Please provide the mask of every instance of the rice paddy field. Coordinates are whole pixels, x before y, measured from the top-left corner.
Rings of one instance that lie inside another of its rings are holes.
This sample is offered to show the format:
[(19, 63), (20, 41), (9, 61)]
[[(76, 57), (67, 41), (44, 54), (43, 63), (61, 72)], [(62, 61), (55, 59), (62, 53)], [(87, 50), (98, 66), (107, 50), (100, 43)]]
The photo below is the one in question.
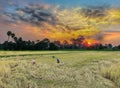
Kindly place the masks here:
[[(0, 88), (120, 88), (120, 51), (0, 51)], [(60, 61), (60, 63), (57, 63), (56, 61), (57, 57)], [(33, 60), (37, 62), (34, 64), (32, 63)], [(54, 56), (55, 58), (52, 57)]]

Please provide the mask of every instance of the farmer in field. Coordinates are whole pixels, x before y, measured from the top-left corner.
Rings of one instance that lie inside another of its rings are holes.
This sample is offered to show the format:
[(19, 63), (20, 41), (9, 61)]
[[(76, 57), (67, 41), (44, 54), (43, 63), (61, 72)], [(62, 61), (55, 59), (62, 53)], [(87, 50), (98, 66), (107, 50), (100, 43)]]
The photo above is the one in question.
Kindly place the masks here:
[(58, 57), (57, 59), (57, 63), (60, 63), (60, 59)]
[(53, 59), (56, 59), (57, 63), (60, 63), (60, 59), (55, 57), (56, 56), (52, 56)]
[(33, 65), (36, 64), (36, 60), (32, 60), (32, 63)]

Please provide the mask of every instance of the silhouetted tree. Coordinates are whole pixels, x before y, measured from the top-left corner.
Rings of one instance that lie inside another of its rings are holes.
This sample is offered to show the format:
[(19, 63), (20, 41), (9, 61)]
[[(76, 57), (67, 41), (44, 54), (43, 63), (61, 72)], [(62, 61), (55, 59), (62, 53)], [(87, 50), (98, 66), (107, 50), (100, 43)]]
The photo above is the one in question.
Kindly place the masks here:
[(8, 38), (8, 42), (9, 40), (9, 39), (12, 33), (13, 32), (9, 31), (7, 32)]
[(59, 49), (59, 45), (58, 47), (55, 43), (50, 43), (49, 46), (49, 50), (58, 50)]
[(11, 36), (13, 38), (16, 36), (14, 35), (16, 34), (12, 33)]
[(18, 38), (16, 37), (14, 37), (14, 41), (17, 42)]
[(120, 49), (120, 45), (118, 45), (118, 49)]
[[(87, 46), (84, 46), (84, 42), (85, 38), (82, 36), (79, 37), (75, 39), (71, 39), (71, 41), (67, 41), (65, 40), (62, 44), (60, 41), (56, 41), (52, 42), (47, 38), (44, 39), (40, 41), (39, 39), (37, 42), (36, 42), (28, 40), (26, 41), (21, 38), (23, 37), (16, 37), (15, 33), (13, 33), (10, 31), (7, 32), (8, 40), (8, 41), (6, 41), (2, 44), (0, 44), (0, 51), (1, 49), (6, 50), (51, 50), (66, 49), (81, 49), (81, 50), (85, 49), (89, 50), (87, 49), (96, 50), (120, 50), (120, 45), (116, 46), (113, 47), (112, 44), (107, 44), (103, 45), (99, 43), (94, 44), (91, 46), (89, 47), (91, 48), (87, 48)], [(9, 41), (9, 40), (10, 36), (14, 41), (13, 43), (13, 41)]]
[(35, 49), (40, 50), (48, 50), (49, 48), (50, 40), (46, 38), (40, 41), (35, 44)]
[(104, 46), (101, 44), (98, 46), (100, 50), (104, 49)]

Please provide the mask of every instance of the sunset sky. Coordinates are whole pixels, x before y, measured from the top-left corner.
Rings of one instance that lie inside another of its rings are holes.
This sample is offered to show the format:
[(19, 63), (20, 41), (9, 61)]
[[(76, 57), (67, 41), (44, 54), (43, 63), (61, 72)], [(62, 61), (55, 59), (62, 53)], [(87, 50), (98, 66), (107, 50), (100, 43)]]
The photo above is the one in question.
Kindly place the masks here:
[(53, 41), (56, 40), (69, 40), (73, 38), (76, 38), (80, 36), (83, 36), (89, 39), (94, 39), (104, 44), (107, 43), (113, 43), (111, 44), (116, 45), (120, 44), (120, 0), (0, 0), (0, 43), (1, 43), (7, 40), (7, 37), (6, 32), (9, 31), (15, 32), (16, 36), (21, 37), (26, 40), (40, 40), (44, 38), (48, 38)]

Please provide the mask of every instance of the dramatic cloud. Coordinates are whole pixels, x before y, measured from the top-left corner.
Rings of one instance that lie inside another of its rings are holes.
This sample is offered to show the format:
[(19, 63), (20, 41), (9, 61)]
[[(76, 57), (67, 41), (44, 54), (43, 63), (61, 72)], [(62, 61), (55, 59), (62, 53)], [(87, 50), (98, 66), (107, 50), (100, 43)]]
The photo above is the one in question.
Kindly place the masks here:
[(82, 9), (83, 14), (87, 17), (95, 18), (98, 17), (103, 17), (107, 15), (105, 14), (107, 14), (105, 10), (108, 8), (102, 7), (95, 7), (89, 8), (91, 7), (87, 8), (89, 7)]
[(52, 13), (50, 13), (49, 5), (35, 4), (30, 4), (22, 8), (17, 8), (14, 13), (6, 12), (5, 11), (6, 16), (7, 16), (11, 19), (13, 20), (11, 21), (19, 21), (28, 22), (32, 24), (35, 24), (39, 26), (44, 22), (48, 23), (52, 25), (53, 24), (55, 24), (56, 20), (55, 15), (54, 17)]
[[(4, 29), (13, 31), (14, 32), (19, 36), (21, 36), (25, 39), (29, 39), (34, 40), (41, 39), (46, 37), (52, 40), (69, 40), (73, 38), (76, 38), (80, 36), (84, 36), (87, 38), (93, 38), (102, 42), (109, 40), (108, 36), (114, 36), (114, 34), (107, 35), (105, 32), (105, 31), (109, 31), (109, 29), (113, 31), (120, 31), (120, 27), (117, 25), (120, 25), (120, 9), (110, 8), (101, 8), (103, 7), (96, 8), (98, 7), (92, 8), (84, 8), (80, 7), (74, 8), (62, 8), (59, 6), (51, 6), (46, 4), (34, 3), (32, 4), (26, 4), (20, 7), (18, 6), (14, 6), (16, 7), (9, 9), (11, 10), (2, 10), (3, 13), (1, 14), (0, 21), (0, 25), (2, 28), (3, 29), (0, 28), (0, 30)], [(116, 27), (117, 27), (117, 29), (113, 28)], [(12, 1), (11, 4), (13, 4)]]

